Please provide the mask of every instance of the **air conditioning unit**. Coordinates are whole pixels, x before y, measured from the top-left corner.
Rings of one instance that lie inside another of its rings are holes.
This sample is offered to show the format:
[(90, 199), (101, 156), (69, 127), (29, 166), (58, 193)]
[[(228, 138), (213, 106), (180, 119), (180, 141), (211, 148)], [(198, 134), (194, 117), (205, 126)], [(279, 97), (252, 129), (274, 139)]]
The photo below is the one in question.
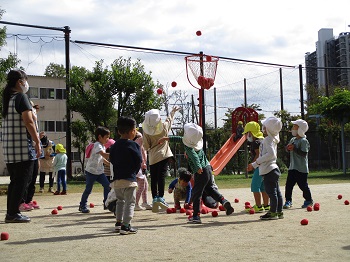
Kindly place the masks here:
[(75, 167), (75, 174), (77, 175), (82, 173), (82, 168), (80, 167)]

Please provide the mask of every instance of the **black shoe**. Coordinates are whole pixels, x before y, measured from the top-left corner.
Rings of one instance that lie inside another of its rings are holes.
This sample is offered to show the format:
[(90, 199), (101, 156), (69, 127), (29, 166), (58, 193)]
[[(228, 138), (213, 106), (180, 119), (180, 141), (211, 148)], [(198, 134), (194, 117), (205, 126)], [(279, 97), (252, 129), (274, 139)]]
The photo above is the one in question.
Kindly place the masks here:
[(79, 206), (79, 209), (78, 210), (83, 213), (90, 213), (90, 210), (85, 206)]
[(115, 227), (115, 231), (118, 233), (120, 233), (121, 228), (122, 224), (121, 222), (116, 222)]
[(234, 212), (234, 208), (231, 206), (230, 202), (226, 200), (223, 204), (223, 205), (226, 210), (226, 215), (230, 215)]
[(6, 215), (5, 219), (5, 223), (26, 223), (31, 221), (31, 219), (30, 218), (19, 213), (17, 213), (17, 214), (13, 216), (7, 215)]
[(132, 228), (130, 224), (128, 226), (122, 225), (120, 230), (120, 234), (122, 235), (135, 234), (136, 234), (138, 230), (134, 228)]

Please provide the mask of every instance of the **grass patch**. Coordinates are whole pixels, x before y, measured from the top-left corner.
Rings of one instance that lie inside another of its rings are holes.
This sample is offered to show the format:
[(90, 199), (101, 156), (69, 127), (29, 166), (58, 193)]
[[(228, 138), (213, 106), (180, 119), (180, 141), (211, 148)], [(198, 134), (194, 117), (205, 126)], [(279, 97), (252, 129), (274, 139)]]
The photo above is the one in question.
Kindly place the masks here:
[[(346, 183), (350, 183), (350, 174), (345, 175), (339, 171), (318, 171), (310, 173), (308, 179), (309, 185), (327, 184)], [(252, 174), (249, 174), (249, 178), (245, 178), (245, 175), (230, 175), (222, 174), (215, 177), (215, 181), (219, 188), (220, 189), (248, 188), (250, 188), (251, 178)], [(82, 193), (85, 188), (85, 184), (84, 177), (83, 176), (67, 182), (68, 186), (68, 193)], [(284, 187), (287, 177), (287, 173), (282, 173), (280, 180), (280, 186)], [(94, 183), (93, 192), (102, 192), (103, 190), (102, 186), (98, 183)], [(7, 189), (7, 185), (0, 185), (0, 195), (6, 194)], [(172, 177), (166, 177), (166, 189), (168, 186), (174, 178)], [(48, 189), (47, 185), (44, 186)], [(52, 194), (50, 193), (43, 193), (46, 194)], [(37, 190), (39, 189), (37, 185)], [(150, 192), (150, 185), (149, 190)]]

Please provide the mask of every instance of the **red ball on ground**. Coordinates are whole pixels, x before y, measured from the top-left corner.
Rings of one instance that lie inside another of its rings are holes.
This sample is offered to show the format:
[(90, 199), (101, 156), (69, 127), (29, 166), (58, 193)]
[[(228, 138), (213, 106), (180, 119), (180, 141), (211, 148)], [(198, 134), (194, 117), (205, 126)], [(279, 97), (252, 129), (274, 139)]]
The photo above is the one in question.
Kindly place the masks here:
[(200, 35), (202, 34), (200, 30), (198, 30), (197, 32), (196, 30), (196, 35), (198, 36), (202, 36)]
[(37, 205), (37, 202), (38, 201), (34, 200), (32, 201), (34, 205)]
[(313, 210), (312, 206), (308, 206), (307, 209), (308, 212), (311, 212)]
[(169, 214), (173, 213), (173, 209), (171, 208), (167, 208), (166, 212)]
[(176, 211), (176, 208), (172, 208), (172, 213), (176, 213), (177, 209)]
[(246, 201), (248, 202), (245, 202), (245, 205), (251, 205), (250, 202)]
[(245, 209), (251, 209), (253, 207), (250, 205), (245, 205)]
[(318, 206), (320, 207), (320, 203), (317, 202), (313, 205), (315, 206), (313, 207)]
[(177, 86), (177, 82), (173, 81), (171, 84), (172, 87), (176, 87)]
[(342, 199), (342, 195), (340, 193), (338, 196), (338, 199)]
[(254, 208), (252, 208), (249, 210), (249, 214), (255, 214), (255, 212)]
[(239, 199), (237, 197), (234, 201), (235, 203), (239, 203)]
[(53, 209), (51, 212), (52, 216), (53, 215), (59, 214), (58, 213), (57, 209)]
[(207, 214), (208, 213), (207, 210), (208, 209), (202, 208), (201, 211), (202, 214)]
[(186, 209), (185, 208), (181, 208), (180, 211), (180, 213), (186, 213)]
[(189, 215), (188, 218), (189, 221), (193, 216), (194, 215)]
[(314, 211), (319, 211), (320, 207), (319, 205), (316, 205), (313, 207)]
[(94, 206), (94, 203), (90, 203), (89, 207), (90, 205), (90, 208), (94, 208), (95, 204)]
[(192, 212), (189, 210), (187, 210), (186, 213), (186, 215), (192, 215)]
[(345, 205), (349, 205), (349, 201), (347, 200), (345, 200), (344, 203)]
[(300, 223), (302, 225), (308, 225), (308, 219), (302, 219)]
[(157, 90), (157, 94), (161, 95), (163, 93), (163, 89), (159, 88)]
[(225, 209), (223, 205), (220, 205), (219, 208), (220, 211), (225, 211)]
[(64, 208), (62, 206), (58, 206), (57, 209), (58, 210), (62, 210)]
[(9, 233), (5, 232), (2, 232), (1, 235), (1, 240), (8, 240), (9, 238)]
[(216, 211), (212, 211), (212, 215), (213, 217), (217, 217), (218, 216), (218, 212)]

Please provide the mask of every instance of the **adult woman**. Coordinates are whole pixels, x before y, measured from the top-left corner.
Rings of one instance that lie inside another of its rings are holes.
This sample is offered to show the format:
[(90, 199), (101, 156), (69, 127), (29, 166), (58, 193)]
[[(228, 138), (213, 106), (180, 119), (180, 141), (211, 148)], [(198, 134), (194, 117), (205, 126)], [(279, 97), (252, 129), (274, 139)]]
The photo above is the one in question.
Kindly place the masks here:
[(32, 107), (26, 93), (29, 89), (26, 72), (20, 70), (11, 70), (7, 76), (7, 83), (3, 91), (2, 130), (2, 137), (4, 158), (10, 177), (10, 184), (8, 185), (7, 212), (5, 220), (6, 223), (14, 223), (29, 222), (30, 218), (20, 213), (19, 206), (23, 197), (33, 172), (35, 160), (41, 155), (41, 150), (39, 137), (34, 120), (33, 121)]

